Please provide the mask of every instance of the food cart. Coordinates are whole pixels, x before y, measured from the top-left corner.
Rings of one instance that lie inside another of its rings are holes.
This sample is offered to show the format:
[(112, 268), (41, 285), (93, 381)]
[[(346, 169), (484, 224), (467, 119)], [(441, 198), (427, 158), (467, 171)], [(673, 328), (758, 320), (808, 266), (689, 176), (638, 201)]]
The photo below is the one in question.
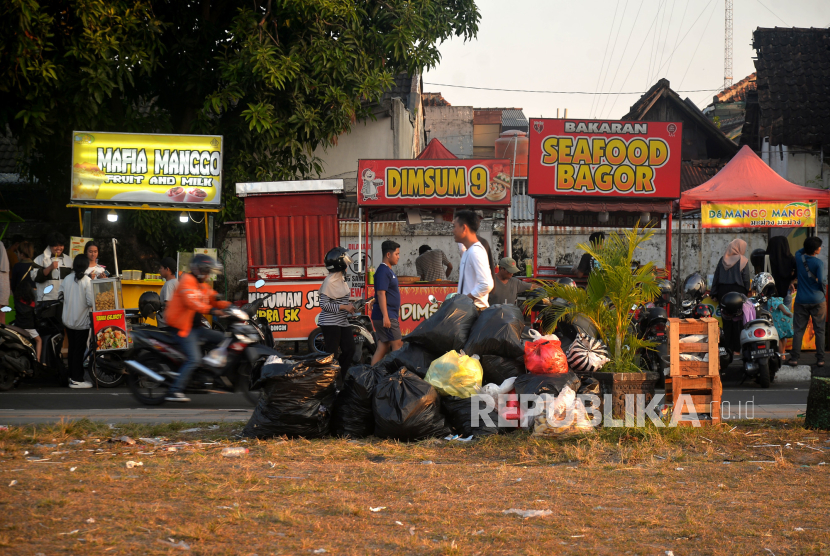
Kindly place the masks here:
[[(78, 208), (81, 236), (85, 233), (84, 212), (107, 209), (109, 221), (116, 221), (121, 210), (179, 211), (181, 221), (189, 221), (192, 213), (202, 213), (208, 244), (212, 241), (212, 215), (220, 210), (222, 181), (222, 136), (141, 134), (75, 131), (73, 135), (73, 159), (70, 207)], [(160, 292), (164, 282), (154, 274), (143, 275), (137, 270), (119, 271), (116, 248), (117, 240), (113, 240), (115, 268), (111, 270), (113, 280), (119, 280), (118, 293), (121, 308), (133, 309), (138, 307), (138, 300), (142, 293), (150, 291)]]
[[(451, 222), (454, 209), (475, 209), (486, 213), (503, 212), (506, 220), (511, 200), (511, 161), (506, 159), (419, 159), (410, 160), (360, 160), (358, 168), (358, 184), (359, 230), (364, 226), (368, 248), (371, 253), (374, 234), (373, 218), (382, 215), (406, 213), (408, 222), (414, 223), (430, 217)], [(448, 281), (426, 282), (399, 276), (401, 299), (399, 318), (401, 333), (405, 335), (439, 308), (429, 301), (430, 294), (440, 301), (457, 291), (457, 283)], [(367, 298), (374, 296), (374, 289), (370, 282), (364, 290)], [(362, 249), (363, 240), (358, 239)]]
[[(340, 243), (338, 212), (338, 202), (343, 190), (343, 179), (276, 182), (236, 183), (236, 194), (244, 200), (248, 265), (249, 299), (266, 298), (259, 315), (267, 320), (275, 341), (305, 341), (317, 326), (315, 320), (320, 311), (318, 290), (328, 273), (324, 264), (325, 253)], [(257, 289), (253, 284), (260, 279), (265, 280), (265, 285)]]
[[(748, 147), (744, 146), (729, 163), (708, 181), (682, 194), (680, 198), (680, 219), (685, 211), (690, 212), (700, 210), (701, 228), (812, 228), (817, 233), (817, 209), (830, 207), (830, 191), (800, 186), (782, 178)], [(815, 349), (815, 341), (810, 322), (801, 347), (806, 350)], [(713, 313), (719, 317), (717, 303), (708, 297), (704, 302), (712, 307)], [(785, 347), (790, 349), (791, 339)]]
[(539, 242), (539, 224), (547, 226), (575, 228), (591, 227), (630, 228), (638, 222), (659, 227), (664, 214), (666, 219), (665, 272), (671, 278), (672, 252), (672, 204), (680, 195), (680, 181), (682, 124), (670, 122), (646, 122), (564, 119), (530, 119), (528, 194), (535, 199), (533, 230), (533, 269), (535, 278), (550, 279), (574, 274), (572, 267), (565, 272), (554, 265), (540, 263)]

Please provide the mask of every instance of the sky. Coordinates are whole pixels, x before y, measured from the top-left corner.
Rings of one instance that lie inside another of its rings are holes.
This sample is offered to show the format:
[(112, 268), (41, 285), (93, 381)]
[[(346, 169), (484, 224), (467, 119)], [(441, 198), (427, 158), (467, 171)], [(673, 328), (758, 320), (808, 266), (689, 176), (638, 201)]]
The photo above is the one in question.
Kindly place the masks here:
[[(554, 117), (567, 108), (569, 117), (618, 119), (627, 113), (631, 105), (660, 78), (668, 78), (673, 89), (703, 109), (724, 83), (724, 52), (725, 0), (477, 0), (481, 16), (478, 38), (466, 43), (457, 38), (441, 45), (442, 62), (424, 74), (424, 92), (440, 92), (452, 106), (521, 107), (527, 117)], [(752, 34), (757, 27), (830, 27), (830, 0), (733, 0), (733, 79), (734, 83), (754, 72)], [(479, 90), (451, 86), (569, 92), (552, 94)], [(622, 95), (578, 95), (574, 91), (635, 93)]]

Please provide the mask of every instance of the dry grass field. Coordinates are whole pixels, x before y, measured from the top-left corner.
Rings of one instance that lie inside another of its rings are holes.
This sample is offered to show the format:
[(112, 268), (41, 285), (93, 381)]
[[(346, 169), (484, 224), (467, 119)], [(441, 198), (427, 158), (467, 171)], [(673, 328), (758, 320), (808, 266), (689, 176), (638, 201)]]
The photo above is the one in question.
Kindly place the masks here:
[[(151, 554), (436, 554), (517, 554), (540, 555), (565, 554), (830, 554), (830, 434), (803, 429), (795, 420), (742, 422), (701, 429), (606, 429), (589, 436), (557, 440), (533, 438), (524, 433), (487, 438), (471, 443), (433, 440), (410, 444), (368, 439), (242, 441), (235, 436), (243, 424), (104, 425), (85, 421), (48, 426), (13, 427), (0, 433), (0, 553), (7, 555), (101, 554), (118, 555)], [(239, 458), (222, 457), (221, 449), (230, 446), (246, 446), (251, 452)], [(505, 510), (550, 510), (548, 515), (525, 518)], [(144, 464), (128, 469), (128, 460)], [(136, 444), (119, 440), (128, 435)]]

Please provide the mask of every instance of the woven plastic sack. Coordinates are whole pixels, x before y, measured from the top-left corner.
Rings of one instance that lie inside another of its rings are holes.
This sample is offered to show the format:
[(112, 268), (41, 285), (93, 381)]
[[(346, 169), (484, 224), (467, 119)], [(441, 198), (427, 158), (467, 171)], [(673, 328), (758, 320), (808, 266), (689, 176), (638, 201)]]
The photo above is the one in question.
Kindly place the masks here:
[(581, 333), (574, 341), (569, 350), (567, 355), (567, 359), (570, 370), (578, 373), (593, 372), (599, 371), (609, 360), (609, 354), (607, 348), (599, 339), (593, 338)]
[(425, 377), (425, 381), (435, 387), (438, 392), (445, 396), (453, 396), (464, 399), (471, 397), (478, 392), (482, 385), (483, 372), (481, 364), (476, 358), (450, 351), (432, 362)]
[(525, 355), (525, 366), (528, 372), (535, 374), (559, 374), (568, 372), (568, 361), (559, 341), (550, 339), (543, 338), (534, 342), (527, 342), (524, 347)]

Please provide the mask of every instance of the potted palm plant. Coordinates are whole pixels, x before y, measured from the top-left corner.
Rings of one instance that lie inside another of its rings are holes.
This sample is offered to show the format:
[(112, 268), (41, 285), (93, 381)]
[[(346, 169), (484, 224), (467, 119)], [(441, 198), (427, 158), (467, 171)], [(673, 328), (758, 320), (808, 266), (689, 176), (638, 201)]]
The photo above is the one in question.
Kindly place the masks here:
[(658, 282), (662, 277), (652, 262), (635, 268), (634, 255), (638, 247), (655, 235), (651, 228), (641, 228), (638, 223), (632, 230), (611, 233), (605, 241), (577, 245), (595, 259), (598, 265), (589, 276), (586, 289), (576, 288), (548, 281), (539, 282), (545, 294), (528, 300), (524, 306), (526, 313), (546, 299), (562, 298), (566, 303), (547, 304), (541, 311), (541, 321), (546, 334), (552, 334), (561, 320), (571, 321), (579, 315), (589, 320), (609, 350), (610, 360), (599, 372), (587, 373), (600, 382), (603, 394), (613, 394), (613, 416), (621, 419), (625, 414), (625, 394), (645, 394), (647, 403), (651, 400), (660, 375), (640, 368), (640, 353), (645, 349), (653, 349), (655, 344), (638, 337), (635, 328), (631, 325), (632, 317), (631, 310), (655, 299), (660, 293)]

